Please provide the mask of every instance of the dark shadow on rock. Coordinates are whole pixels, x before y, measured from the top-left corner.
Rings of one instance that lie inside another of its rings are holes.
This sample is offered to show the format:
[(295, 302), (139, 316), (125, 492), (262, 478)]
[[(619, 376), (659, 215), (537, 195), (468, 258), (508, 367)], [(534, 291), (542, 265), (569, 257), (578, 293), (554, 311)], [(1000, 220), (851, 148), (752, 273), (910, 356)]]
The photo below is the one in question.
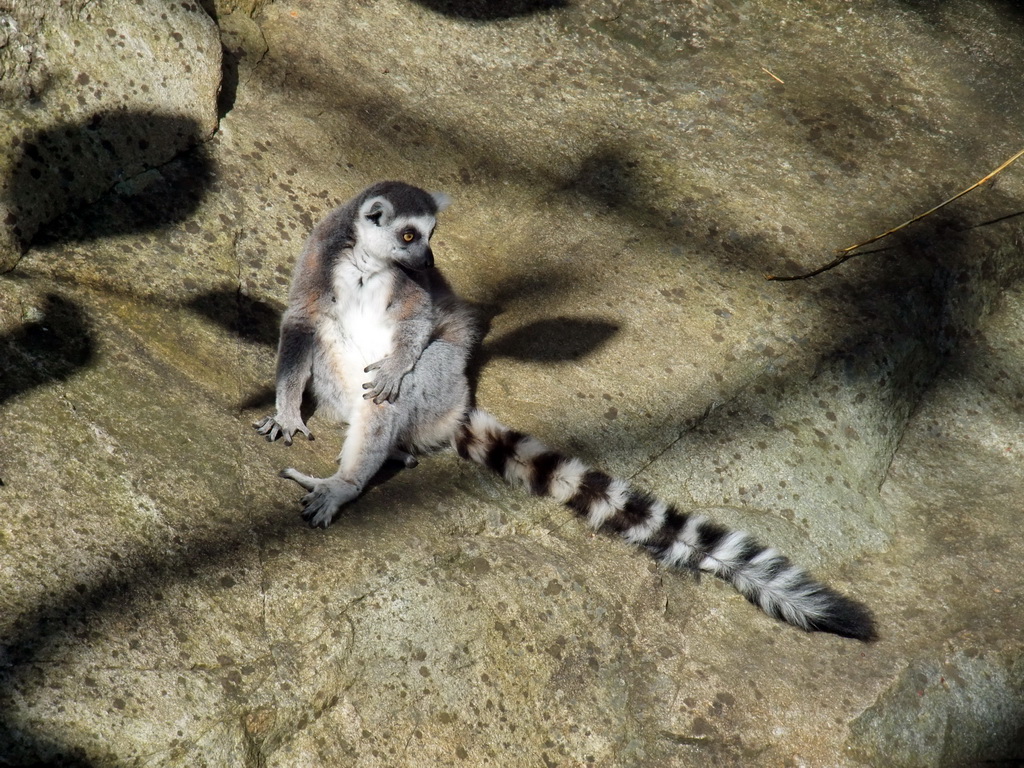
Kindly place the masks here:
[(253, 392), (240, 403), (238, 407), (241, 411), (254, 410), (262, 410), (274, 406), (275, 402), (276, 392), (274, 386), (264, 386)]
[[(944, 211), (919, 222), (878, 243), (881, 247), (863, 256), (874, 261), (867, 269), (849, 270), (856, 276), (843, 275), (839, 270), (852, 265), (850, 261), (814, 279), (821, 282), (832, 275), (832, 283), (819, 287), (818, 296), (826, 302), (856, 306), (864, 336), (888, 338), (895, 344), (902, 341), (913, 341), (926, 346), (932, 354), (944, 359), (972, 334), (983, 316), (989, 312), (1001, 294), (1024, 277), (1024, 259), (1009, 257), (999, 246), (999, 238), (995, 233), (982, 231), (963, 214)], [(840, 327), (835, 327), (837, 339), (847, 336)]]
[[(765, 269), (768, 264), (756, 242), (737, 234), (725, 212), (735, 208), (728, 200), (731, 192), (694, 184), (690, 190), (662, 194), (645, 173), (634, 171), (630, 147), (636, 145), (637, 137), (620, 137), (621, 130), (610, 124), (603, 126), (605, 134), (616, 137), (599, 143), (575, 169), (566, 170), (535, 163), (517, 152), (514, 135), (483, 138), (455, 123), (450, 116), (441, 114), (426, 118), (367, 77), (345, 81), (346, 89), (338, 90), (320, 64), (293, 58), (286, 61), (269, 62), (255, 73), (268, 87), (302, 91), (358, 122), (375, 136), (386, 130), (389, 143), (420, 154), (428, 146), (440, 156), (458, 157), (453, 174), (442, 182), (468, 185), (478, 180), (500, 181), (511, 178), (549, 191), (553, 195), (578, 193), (607, 206), (626, 221), (652, 226), (669, 243), (700, 251), (726, 269)], [(804, 117), (799, 129), (807, 132), (807, 148), (820, 157), (822, 194), (828, 194), (829, 173), (844, 174), (859, 173), (859, 166), (886, 137), (879, 132), (878, 104), (898, 98), (898, 87), (884, 77), (872, 85), (879, 93), (870, 103), (847, 90), (825, 87), (789, 94), (794, 118)], [(477, 13), (485, 6), (494, 14), (524, 5), (468, 2), (460, 6), (452, 0), (416, 0), (427, 8), (444, 8), (449, 15)], [(795, 253), (801, 245), (794, 237), (780, 238), (774, 234), (765, 238), (773, 251), (780, 242)], [(985, 72), (998, 72), (1008, 95), (1021, 78), (1005, 77), (1005, 66), (992, 64)], [(924, 15), (926, 9), (940, 6), (943, 0), (902, 0), (906, 5)], [(984, 104), (1011, 105), (1013, 97), (991, 98)], [(991, 0), (1002, 8), (1013, 6), (1012, 0)], [(693, 152), (699, 151), (699, 137), (694, 137)], [(990, 116), (1000, 111), (981, 111)], [(924, 209), (936, 202), (930, 199)]]
[[(93, 762), (82, 756), (77, 748), (66, 748), (58, 739), (41, 734), (35, 733), (30, 735), (15, 728), (9, 728), (0, 720), (0, 749), (4, 749), (4, 755), (28, 754), (33, 756), (24, 761), (3, 763), (21, 768), (94, 768), (101, 765), (107, 768), (123, 768), (127, 764), (119, 762), (113, 762), (106, 758), (100, 763)], [(37, 755), (48, 755), (44, 758), (34, 757)]]
[[(25, 724), (8, 709), (11, 701), (35, 685), (32, 679), (34, 666), (49, 659), (52, 649), (76, 635), (80, 638), (89, 634), (89, 626), (106, 616), (160, 600), (161, 587), (166, 584), (185, 584), (196, 581), (209, 571), (237, 563), (243, 551), (253, 545), (253, 535), (264, 541), (279, 541), (302, 526), (294, 515), (273, 512), (262, 522), (252, 525), (232, 524), (186, 540), (178, 536), (159, 552), (126, 552), (117, 565), (88, 583), (78, 585), (41, 603), (35, 610), (19, 616), (13, 623), (14, 631), (0, 640), (0, 654), (6, 659), (0, 673), (6, 684), (0, 694), (0, 764), (33, 767), (90, 768), (93, 764), (56, 729), (50, 731)], [(105, 756), (101, 765), (119, 768), (120, 764)]]
[(519, 360), (546, 363), (580, 360), (604, 346), (619, 330), (619, 325), (600, 319), (587, 318), (555, 317), (530, 323), (484, 345), (482, 353), (485, 358), (508, 357)]
[[(14, 138), (15, 148), (21, 150), (9, 177), (0, 188), (10, 209), (6, 223), (24, 248), (32, 244), (45, 226), (45, 239), (87, 239), (112, 234), (150, 231), (185, 218), (195, 210), (212, 178), (212, 161), (203, 148), (200, 126), (189, 117), (156, 113), (116, 111), (95, 114), (83, 122), (66, 123)], [(95, 201), (113, 189), (117, 200), (98, 215), (93, 212), (75, 222), (68, 222), (69, 214)], [(168, 164), (173, 158), (188, 155), (178, 167)]]
[(959, 231), (965, 231), (987, 227), (1002, 223), (1016, 218), (1020, 216), (1024, 215), (1024, 211), (1018, 211), (1011, 213), (1002, 215), (986, 221), (965, 226)]
[(242, 57), (242, 53), (222, 46), (222, 70), (221, 85), (217, 100), (218, 118), (223, 119), (232, 109), (236, 100), (239, 81), (239, 64)]
[(249, 341), (276, 347), (282, 310), (270, 304), (244, 295), (235, 288), (227, 287), (222, 289), (208, 292), (194, 298), (187, 303), (188, 307), (223, 327), (240, 338)]
[[(480, 285), (479, 301), (469, 303), (476, 316), (481, 340), (487, 339), (494, 319), (504, 313), (510, 304), (537, 305), (552, 296), (566, 294), (572, 284), (572, 277), (569, 271), (549, 270), (542, 274), (524, 274), (497, 279), (493, 283)], [(527, 342), (521, 338), (525, 331), (514, 331), (506, 336), (505, 351), (518, 355), (520, 359), (534, 359), (539, 362), (554, 361), (565, 358), (552, 357), (550, 350), (539, 357), (530, 357), (537, 352), (536, 348), (525, 349)], [(466, 371), (471, 393), (475, 395), (483, 368), (494, 354), (487, 344), (481, 344), (471, 356)], [(546, 320), (538, 322), (542, 342), (556, 346), (559, 335), (564, 339), (565, 332), (572, 328), (552, 329), (550, 324), (557, 321)], [(585, 345), (595, 337), (595, 328), (591, 325), (585, 339), (575, 343)], [(598, 324), (603, 321), (584, 319), (584, 323)], [(608, 334), (609, 338), (618, 328), (613, 326)], [(607, 339), (601, 339), (598, 346)]]
[[(495, 279), (491, 284), (479, 284), (477, 294), (483, 296), (476, 308), (487, 330), (494, 318), (506, 311), (509, 305), (517, 303), (536, 304), (555, 296), (564, 295), (570, 291), (574, 281), (571, 271), (567, 269), (557, 272), (547, 271), (542, 274), (520, 274), (510, 278)], [(484, 274), (485, 279), (490, 275)]]
[[(911, 10), (919, 13), (927, 20), (935, 20), (944, 5), (955, 5), (947, 0), (901, 0), (901, 4)], [(1024, 19), (1024, 5), (1018, 0), (989, 0), (989, 5), (1011, 16), (1018, 16)]]
[(596, 150), (584, 160), (574, 176), (567, 180), (564, 190), (576, 192), (610, 208), (629, 208), (638, 206), (634, 177), (634, 170), (639, 165), (635, 160), (631, 160), (620, 151), (606, 148), (601, 148)]
[[(226, 287), (199, 295), (188, 302), (186, 306), (224, 328), (242, 340), (270, 346), (277, 346), (282, 310), (277, 306), (243, 295), (237, 288)], [(273, 386), (264, 386), (249, 395), (238, 406), (241, 411), (260, 410), (273, 406), (275, 401), (275, 391)]]
[(86, 317), (78, 305), (58, 295), (47, 295), (41, 318), (0, 337), (0, 404), (26, 391), (53, 381), (63, 381), (89, 364), (93, 357), (95, 346)]
[(36, 237), (34, 242), (43, 245), (67, 242), (87, 242), (128, 233), (153, 231), (186, 219), (197, 209), (213, 177), (212, 165), (204, 145), (200, 145), (157, 169), (151, 169), (124, 185), (120, 185), (94, 203), (72, 209)]
[[(742, 391), (727, 390), (716, 398), (728, 405), (708, 411), (704, 416), (677, 413), (674, 402), (663, 401), (647, 425), (632, 431), (642, 445), (657, 444), (665, 424), (678, 424), (680, 451), (691, 441), (697, 449), (723, 433), (737, 438), (760, 430), (778, 406), (779, 393), (805, 390), (808, 382), (825, 376), (854, 385), (863, 395), (875, 390), (870, 398), (884, 417), (879, 434), (849, 438), (869, 443), (860, 449), (866, 479), (881, 487), (906, 427), (923, 398), (946, 374), (947, 366), (957, 360), (1001, 295), (1024, 279), (1024, 256), (1009, 255), (996, 233), (966, 232), (966, 218), (943, 211), (887, 239), (884, 251), (860, 257), (809, 280), (771, 284), (779, 302), (801, 299), (834, 319), (822, 322), (816, 333), (823, 339), (813, 357), (795, 365), (767, 365), (759, 378), (746, 383)], [(577, 435), (584, 444), (599, 444), (607, 435), (598, 432)], [(823, 408), (840, 398), (823, 391), (820, 402)], [(780, 352), (760, 353), (770, 357)], [(781, 350), (783, 359), (791, 354)]]
[(457, 18), (479, 21), (494, 21), (567, 7), (569, 3), (565, 0), (415, 0), (418, 4), (438, 13)]

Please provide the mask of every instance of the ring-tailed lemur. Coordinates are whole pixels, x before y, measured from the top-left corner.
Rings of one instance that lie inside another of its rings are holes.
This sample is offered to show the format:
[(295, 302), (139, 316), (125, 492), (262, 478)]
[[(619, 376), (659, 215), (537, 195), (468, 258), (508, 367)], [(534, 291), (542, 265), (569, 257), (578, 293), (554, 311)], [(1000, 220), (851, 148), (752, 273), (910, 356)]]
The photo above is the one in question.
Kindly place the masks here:
[(461, 455), (495, 471), (509, 481), (565, 504), (594, 528), (605, 528), (650, 551), (661, 563), (709, 572), (726, 580), (769, 615), (809, 631), (824, 631), (862, 640), (875, 638), (873, 620), (866, 608), (819, 583), (774, 550), (760, 545), (743, 532), (728, 530), (699, 515), (689, 515), (584, 464), (551, 451), (533, 438), (506, 428), (485, 411), (472, 407), (465, 365), (478, 339), (478, 328), (467, 305), (457, 298), (436, 268), (429, 242), (439, 213), (448, 199), (396, 181), (374, 184), (319, 223), (308, 238), (297, 265), (281, 326), (276, 383), (276, 412), (253, 425), (272, 442), (281, 436), (289, 446), (296, 431), (313, 439), (299, 412), (304, 391), (311, 382), (317, 406), (349, 424), (335, 475), (317, 479), (289, 467), (280, 473), (309, 491), (302, 499), (303, 516), (312, 526), (327, 527), (344, 504), (356, 498), (389, 457), (414, 467), (416, 454), (451, 443)]

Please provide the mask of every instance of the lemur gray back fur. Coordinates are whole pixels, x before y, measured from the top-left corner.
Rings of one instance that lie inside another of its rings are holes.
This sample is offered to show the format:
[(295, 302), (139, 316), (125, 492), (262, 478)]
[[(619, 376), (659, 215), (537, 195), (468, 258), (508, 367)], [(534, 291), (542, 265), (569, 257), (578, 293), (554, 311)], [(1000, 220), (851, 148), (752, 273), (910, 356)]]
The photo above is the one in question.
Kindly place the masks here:
[(297, 264), (281, 329), (277, 374), (277, 412), (253, 425), (271, 441), (282, 437), (288, 446), (297, 431), (313, 439), (301, 416), (302, 395), (310, 387), (318, 408), (349, 424), (334, 476), (318, 479), (288, 467), (280, 473), (305, 488), (302, 516), (313, 526), (327, 527), (345, 504), (355, 499), (389, 457), (414, 467), (418, 454), (449, 443), (463, 456), (489, 468), (533, 493), (557, 499), (594, 527), (617, 532), (634, 544), (647, 548), (662, 564), (711, 572), (733, 584), (749, 600), (770, 615), (809, 631), (823, 631), (863, 640), (874, 638), (873, 619), (864, 607), (821, 584), (773, 550), (698, 515), (687, 514), (578, 461), (549, 450), (533, 438), (508, 429), (483, 410), (472, 408), (465, 367), (479, 335), (473, 315), (434, 267), (429, 241), (446, 198), (397, 181), (373, 185), (327, 216), (310, 234)]

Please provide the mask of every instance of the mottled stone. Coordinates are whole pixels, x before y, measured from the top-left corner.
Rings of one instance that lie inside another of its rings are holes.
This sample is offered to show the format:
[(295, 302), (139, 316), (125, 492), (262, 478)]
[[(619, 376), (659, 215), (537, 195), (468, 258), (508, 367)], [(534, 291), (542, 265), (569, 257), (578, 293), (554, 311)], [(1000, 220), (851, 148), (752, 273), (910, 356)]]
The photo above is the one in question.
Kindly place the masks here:
[[(78, 124), (82, 168), (127, 169), (107, 186), (71, 187), (78, 169), (37, 212), (24, 256), (0, 284), (0, 759), (16, 765), (307, 766), (957, 766), (1022, 760), (1021, 715), (1024, 405), (1021, 168), (812, 281), (766, 282), (763, 276), (805, 270), (951, 196), (1021, 148), (1024, 18), (1007, 2), (869, 3), (448, 0), (154, 3), (1, 4), (20, 26), (0, 28), (0, 90), (19, 130), (56, 139)], [(415, 470), (389, 471), (327, 531), (309, 531), (298, 518), (299, 488), (275, 476), (283, 465), (330, 473), (341, 434), (314, 415), (315, 441), (267, 445), (249, 426), (272, 407), (276, 327), (294, 259), (316, 219), (372, 181), (398, 177), (454, 196), (433, 241), (437, 262), (490, 322), (479, 360), (477, 400), (505, 422), (680, 505), (757, 534), (875, 612), (881, 640), (869, 645), (797, 631), (768, 619), (720, 581), (665, 571), (612, 536), (595, 535), (554, 504), (525, 496), (450, 452), (424, 458)], [(105, 107), (94, 130), (90, 103), (131, 81), (160, 95), (161, 112)], [(197, 61), (165, 52), (144, 72), (119, 53), (156, 37), (178, 32)], [(77, 40), (81, 66), (53, 62)]]
[[(43, 227), (74, 208), (94, 200), (210, 137), (217, 124), (216, 98), (221, 80), (220, 46), (215, 25), (197, 3), (156, 0), (120, 0), (53, 2), (45, 0), (0, 1), (0, 215), (0, 272), (12, 267)], [(154, 212), (148, 227), (160, 226), (166, 220)]]

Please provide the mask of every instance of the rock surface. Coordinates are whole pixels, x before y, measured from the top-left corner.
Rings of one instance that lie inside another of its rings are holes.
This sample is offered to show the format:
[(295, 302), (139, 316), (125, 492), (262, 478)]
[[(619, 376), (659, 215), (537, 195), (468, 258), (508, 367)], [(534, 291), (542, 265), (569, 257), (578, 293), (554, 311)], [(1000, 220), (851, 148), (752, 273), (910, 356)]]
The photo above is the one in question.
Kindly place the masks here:
[[(1020, 167), (840, 267), (809, 281), (765, 282), (763, 274), (805, 270), (951, 196), (1021, 148), (1024, 17), (1012, 2), (841, 2), (467, 1), (135, 3), (0, 1), (0, 94), (4, 100), (0, 314), (0, 765), (123, 766), (967, 766), (1024, 760), (1024, 582), (1019, 519), (1024, 495), (1024, 303)], [(271, 408), (276, 325), (294, 258), (314, 221), (372, 181), (398, 177), (454, 196), (434, 243), (440, 266), (491, 321), (480, 356), (478, 401), (508, 423), (682, 505), (753, 532), (875, 610), (882, 639), (869, 645), (799, 632), (767, 619), (721, 583), (665, 571), (613, 538), (591, 534), (556, 505), (526, 497), (447, 452), (385, 477), (325, 533), (299, 524), (296, 488), (274, 475), (282, 465), (328, 473), (341, 438), (314, 416), (315, 442), (285, 447), (260, 441), (248, 424)]]
[[(3, 115), (0, 139), (0, 272), (10, 268), (42, 227), (78, 205), (92, 202), (113, 190), (130, 195), (153, 174), (146, 173), (211, 136), (217, 125), (217, 96), (221, 80), (220, 44), (216, 26), (197, 3), (156, 0), (67, 0), (59, 3), (36, 0), (0, 0), (0, 105)], [(166, 222), (156, 211), (147, 224), (154, 227)]]

